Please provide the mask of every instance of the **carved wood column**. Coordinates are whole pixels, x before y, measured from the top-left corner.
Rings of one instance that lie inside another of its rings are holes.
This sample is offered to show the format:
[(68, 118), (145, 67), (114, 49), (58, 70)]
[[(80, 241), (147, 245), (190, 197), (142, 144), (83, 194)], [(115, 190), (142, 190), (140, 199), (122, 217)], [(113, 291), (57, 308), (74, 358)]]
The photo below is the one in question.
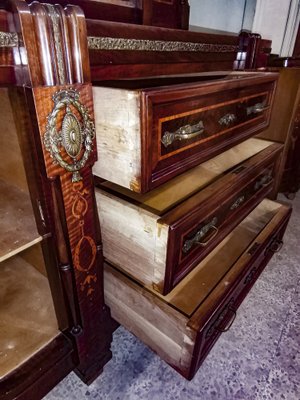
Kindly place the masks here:
[(60, 6), (34, 2), (29, 5), (20, 0), (11, 0), (10, 2), (15, 18), (14, 22), (21, 38), (22, 70), (18, 84), (25, 84), (26, 101), (31, 112), (32, 135), (34, 139), (36, 154), (39, 159), (40, 172), (43, 176), (43, 190), (45, 195), (46, 211), (49, 222), (48, 227), (56, 242), (56, 258), (64, 294), (65, 305), (68, 311), (69, 321), (68, 333), (75, 341), (78, 353), (78, 363), (77, 372), (83, 380), (89, 383), (98, 376), (103, 366), (111, 357), (110, 349), (111, 335), (108, 328), (110, 319), (109, 312), (104, 304), (103, 291), (103, 265), (101, 239), (97, 213), (95, 206), (92, 167), (97, 157), (93, 108), (93, 102), (85, 19), (81, 9), (75, 6), (68, 6), (64, 9)]

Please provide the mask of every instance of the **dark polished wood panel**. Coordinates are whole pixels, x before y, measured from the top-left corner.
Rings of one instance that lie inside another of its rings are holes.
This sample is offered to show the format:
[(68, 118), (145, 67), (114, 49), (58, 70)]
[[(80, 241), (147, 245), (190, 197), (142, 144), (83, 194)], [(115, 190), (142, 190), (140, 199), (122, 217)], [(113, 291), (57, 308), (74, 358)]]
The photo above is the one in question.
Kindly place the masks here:
[[(267, 75), (255, 78), (228, 79), (223, 81), (205, 84), (189, 84), (159, 89), (151, 89), (143, 91), (142, 110), (143, 114), (142, 139), (143, 151), (141, 193), (156, 187), (192, 167), (214, 156), (264, 129), (268, 126), (277, 76)], [(163, 143), (165, 138), (168, 134), (177, 133), (189, 127), (194, 131), (198, 131), (198, 135), (190, 139), (176, 140), (168, 146)], [(260, 107), (260, 111), (256, 112), (255, 107)], [(199, 129), (195, 129), (200, 124)]]
[[(267, 196), (273, 188), (277, 161), (283, 147), (278, 144), (274, 144), (235, 169), (229, 175), (227, 184), (222, 187), (217, 183), (212, 183), (209, 187), (211, 194), (205, 201), (198, 202), (205, 190), (193, 196), (180, 206), (163, 217), (159, 222), (170, 226), (170, 232), (168, 244), (168, 251), (164, 291), (165, 295), (173, 288), (203, 259)], [(204, 230), (204, 234), (198, 234)]]
[[(33, 203), (38, 222), (38, 226), (44, 237), (43, 248), (60, 328), (73, 344), (73, 356), (57, 366), (57, 371), (51, 371), (36, 382), (32, 381), (30, 389), (20, 387), (15, 389), (24, 392), (19, 396), (26, 396), (36, 389), (44, 394), (73, 368), (87, 384), (91, 382), (99, 375), (104, 365), (111, 357), (110, 347), (111, 337), (109, 309), (104, 305), (103, 293), (102, 248), (100, 231), (94, 206), (94, 194), (91, 167), (96, 158), (93, 116), (93, 104), (90, 81), (90, 70), (86, 34), (85, 18), (79, 7), (71, 6), (64, 9), (60, 6), (45, 5), (37, 2), (27, 5), (25, 1), (12, 0), (8, 9), (14, 17), (13, 22), (14, 31), (22, 38), (17, 49), (20, 56), (26, 51), (27, 61), (20, 63), (20, 74), (15, 76), (17, 85), (24, 87), (14, 98), (25, 111), (26, 119), (20, 112), (15, 119), (22, 117), (19, 125), (22, 132), (22, 124), (27, 125), (23, 132), (24, 156), (30, 154), (26, 164), (29, 180), (38, 184), (38, 190), (34, 185), (30, 186)], [(52, 145), (57, 138), (56, 147)], [(70, 132), (70, 125), (75, 129)], [(55, 349), (52, 357), (56, 356)], [(45, 388), (38, 386), (44, 384)]]
[[(238, 276), (223, 298), (219, 303), (217, 308), (211, 309), (212, 313), (212, 318), (204, 322), (204, 329), (198, 332), (197, 343), (195, 350), (195, 356), (193, 364), (190, 371), (189, 379), (191, 380), (202, 364), (211, 349), (223, 332), (226, 332), (231, 326), (235, 318), (237, 310), (269, 262), (272, 257), (282, 246), (282, 241), (290, 216), (290, 211), (279, 223), (275, 230), (271, 234), (259, 247), (254, 245), (247, 251), (253, 255), (254, 261), (250, 261), (245, 267), (243, 272)], [(197, 318), (197, 315), (195, 315), (193, 324)], [(205, 320), (205, 315), (201, 320)]]

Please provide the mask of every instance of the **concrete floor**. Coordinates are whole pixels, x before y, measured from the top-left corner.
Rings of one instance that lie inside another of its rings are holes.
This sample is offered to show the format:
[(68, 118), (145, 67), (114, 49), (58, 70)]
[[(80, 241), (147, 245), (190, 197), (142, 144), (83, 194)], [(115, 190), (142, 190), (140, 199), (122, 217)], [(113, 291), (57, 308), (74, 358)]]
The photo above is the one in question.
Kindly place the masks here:
[(294, 211), (284, 239), (285, 245), (279, 254), (275, 255), (260, 278), (257, 282), (240, 308), (235, 322), (229, 331), (223, 334), (196, 375), (192, 382), (186, 381), (132, 335), (121, 327), (115, 334), (112, 347), (113, 359), (106, 366), (103, 373), (91, 386), (86, 387), (73, 372), (46, 396), (44, 400), (84, 400), (88, 399), (127, 400), (149, 399), (154, 400), (183, 400), (190, 399), (209, 400), (213, 399), (224, 400), (280, 400), (300, 400), (300, 249), (300, 193), (293, 202)]

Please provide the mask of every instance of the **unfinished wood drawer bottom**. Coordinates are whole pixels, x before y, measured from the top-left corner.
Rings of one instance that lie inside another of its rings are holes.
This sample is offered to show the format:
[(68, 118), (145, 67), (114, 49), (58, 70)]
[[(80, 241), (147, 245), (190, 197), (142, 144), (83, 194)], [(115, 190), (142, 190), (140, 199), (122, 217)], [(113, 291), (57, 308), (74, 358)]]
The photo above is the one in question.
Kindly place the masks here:
[(143, 287), (109, 264), (105, 264), (105, 277), (104, 284), (106, 304), (110, 307), (113, 318), (138, 337), (154, 351), (187, 379), (192, 379), (207, 354), (221, 333), (228, 328), (236, 314), (236, 310), (271, 257), (281, 246), (281, 242), (291, 211), (289, 207), (265, 199), (232, 233), (225, 238), (211, 254), (207, 257), (171, 292), (166, 296), (162, 296), (151, 290)]

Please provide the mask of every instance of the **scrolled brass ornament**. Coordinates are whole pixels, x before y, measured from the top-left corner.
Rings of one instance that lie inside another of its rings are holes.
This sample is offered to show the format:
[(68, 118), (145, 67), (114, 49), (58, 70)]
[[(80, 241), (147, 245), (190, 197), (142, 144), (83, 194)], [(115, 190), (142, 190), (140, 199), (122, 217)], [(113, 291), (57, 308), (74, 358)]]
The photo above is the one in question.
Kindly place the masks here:
[[(47, 151), (49, 151), (54, 163), (58, 164), (67, 171), (72, 173), (72, 182), (77, 182), (81, 180), (80, 170), (84, 167), (93, 149), (93, 142), (95, 135), (95, 127), (87, 109), (79, 100), (79, 92), (74, 89), (66, 89), (57, 92), (53, 95), (54, 107), (52, 111), (47, 118), (47, 125), (44, 137), (44, 144)], [(65, 110), (65, 114), (62, 120), (60, 132), (57, 128), (58, 115)], [(62, 152), (63, 148), (71, 160), (71, 162), (63, 157)], [(81, 122), (73, 112), (72, 108), (76, 109), (80, 116)]]

